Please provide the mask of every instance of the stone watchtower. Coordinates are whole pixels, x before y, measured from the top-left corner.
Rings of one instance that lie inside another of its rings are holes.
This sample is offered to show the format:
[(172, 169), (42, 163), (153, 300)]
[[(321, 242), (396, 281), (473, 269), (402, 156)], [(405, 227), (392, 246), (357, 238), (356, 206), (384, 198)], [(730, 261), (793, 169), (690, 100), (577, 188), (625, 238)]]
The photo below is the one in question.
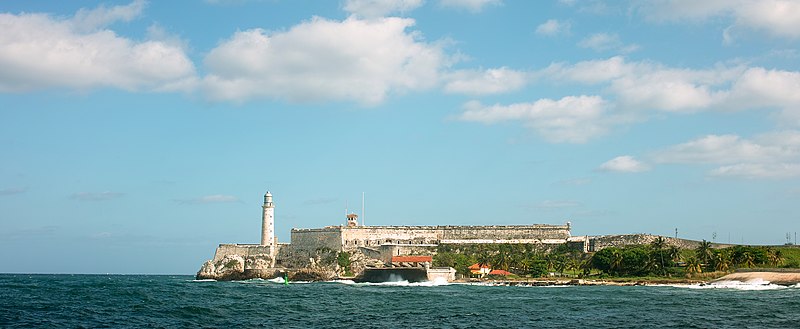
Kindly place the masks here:
[(350, 227), (357, 227), (358, 225), (358, 216), (355, 214), (353, 213), (346, 215), (347, 219), (347, 226)]
[(275, 248), (274, 227), (274, 204), (272, 199), (272, 195), (268, 190), (264, 196), (264, 202), (262, 206), (263, 211), (262, 216), (261, 246), (270, 246), (274, 253)]

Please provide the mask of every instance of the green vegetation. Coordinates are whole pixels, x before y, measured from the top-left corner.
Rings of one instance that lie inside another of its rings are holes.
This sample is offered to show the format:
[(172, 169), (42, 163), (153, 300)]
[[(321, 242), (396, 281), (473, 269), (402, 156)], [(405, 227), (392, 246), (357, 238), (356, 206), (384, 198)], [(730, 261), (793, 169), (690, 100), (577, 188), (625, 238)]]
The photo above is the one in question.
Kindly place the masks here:
[(540, 245), (528, 244), (493, 244), (451, 245), (443, 244), (438, 246), (437, 253), (433, 258), (433, 266), (447, 266), (455, 268), (457, 273), (468, 277), (472, 275), (468, 267), (474, 264), (507, 271), (519, 276), (539, 277), (544, 276), (551, 270), (561, 274), (570, 273), (575, 276), (582, 269), (581, 265), (585, 262), (587, 256), (578, 250), (571, 249), (565, 244), (551, 251), (543, 249)]
[(571, 249), (566, 243), (551, 250), (544, 249), (541, 245), (527, 244), (506, 244), (440, 245), (433, 259), (433, 266), (447, 266), (455, 268), (457, 273), (466, 277), (477, 276), (470, 272), (469, 266), (477, 264), (511, 272), (513, 276), (542, 277), (552, 273), (559, 276), (580, 277), (596, 276), (621, 278), (630, 277), (666, 278), (673, 277), (714, 277), (741, 268), (800, 268), (800, 248), (785, 247), (737, 246), (714, 250), (711, 243), (704, 240), (694, 249), (680, 249), (666, 244), (664, 238), (659, 238), (647, 245), (636, 245), (620, 247), (609, 247), (592, 254), (585, 254), (578, 250)]
[(342, 251), (338, 253), (337, 258), (337, 263), (339, 267), (345, 270), (345, 275), (347, 276), (351, 276), (353, 275), (351, 269), (350, 264), (351, 266), (350, 254), (347, 252)]

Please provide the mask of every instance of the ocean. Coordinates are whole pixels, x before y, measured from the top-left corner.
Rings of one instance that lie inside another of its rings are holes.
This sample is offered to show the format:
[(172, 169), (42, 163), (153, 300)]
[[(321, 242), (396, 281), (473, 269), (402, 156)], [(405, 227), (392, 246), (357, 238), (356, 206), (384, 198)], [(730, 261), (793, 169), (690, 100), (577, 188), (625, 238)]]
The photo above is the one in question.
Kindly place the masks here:
[(261, 280), (229, 282), (197, 281), (191, 276), (125, 275), (52, 275), (0, 274), (0, 328), (106, 328), (110, 327), (217, 328), (534, 328), (542, 327), (559, 328), (800, 328), (800, 288), (756, 284), (742, 285), (732, 284), (708, 286), (595, 286), (529, 287), (453, 284), (445, 285), (396, 283), (386, 284), (357, 284), (350, 282), (298, 283), (285, 284)]

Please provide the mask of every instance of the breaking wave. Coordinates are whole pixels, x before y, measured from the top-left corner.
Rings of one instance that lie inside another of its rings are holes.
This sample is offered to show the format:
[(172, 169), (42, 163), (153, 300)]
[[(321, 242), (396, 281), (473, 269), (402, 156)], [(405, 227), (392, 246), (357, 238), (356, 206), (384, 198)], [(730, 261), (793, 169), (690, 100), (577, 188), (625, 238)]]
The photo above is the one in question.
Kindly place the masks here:
[(753, 291), (756, 290), (767, 290), (788, 289), (794, 287), (800, 287), (799, 285), (789, 286), (778, 285), (762, 279), (755, 279), (753, 280), (743, 281), (729, 280), (712, 282), (707, 284), (685, 285), (676, 285), (673, 287), (677, 287), (693, 289), (727, 289)]

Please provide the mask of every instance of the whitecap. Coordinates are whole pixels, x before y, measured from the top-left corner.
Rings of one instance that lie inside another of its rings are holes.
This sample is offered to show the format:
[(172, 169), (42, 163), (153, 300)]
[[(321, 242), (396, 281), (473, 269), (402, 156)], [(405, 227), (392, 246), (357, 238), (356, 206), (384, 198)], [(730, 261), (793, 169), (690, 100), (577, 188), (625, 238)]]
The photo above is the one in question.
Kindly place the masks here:
[(272, 283), (284, 284), (286, 282), (284, 278), (280, 277), (276, 277), (276, 278), (265, 280)]
[(751, 291), (760, 290), (768, 290), (785, 289), (789, 287), (773, 284), (769, 281), (764, 280), (759, 278), (760, 279), (755, 279), (746, 281), (728, 280), (711, 282), (707, 284), (685, 285), (674, 285), (673, 287), (687, 288), (692, 289), (727, 289)]
[(187, 281), (194, 282), (215, 282), (218, 280), (212, 279), (195, 279), (193, 280), (189, 280)]

